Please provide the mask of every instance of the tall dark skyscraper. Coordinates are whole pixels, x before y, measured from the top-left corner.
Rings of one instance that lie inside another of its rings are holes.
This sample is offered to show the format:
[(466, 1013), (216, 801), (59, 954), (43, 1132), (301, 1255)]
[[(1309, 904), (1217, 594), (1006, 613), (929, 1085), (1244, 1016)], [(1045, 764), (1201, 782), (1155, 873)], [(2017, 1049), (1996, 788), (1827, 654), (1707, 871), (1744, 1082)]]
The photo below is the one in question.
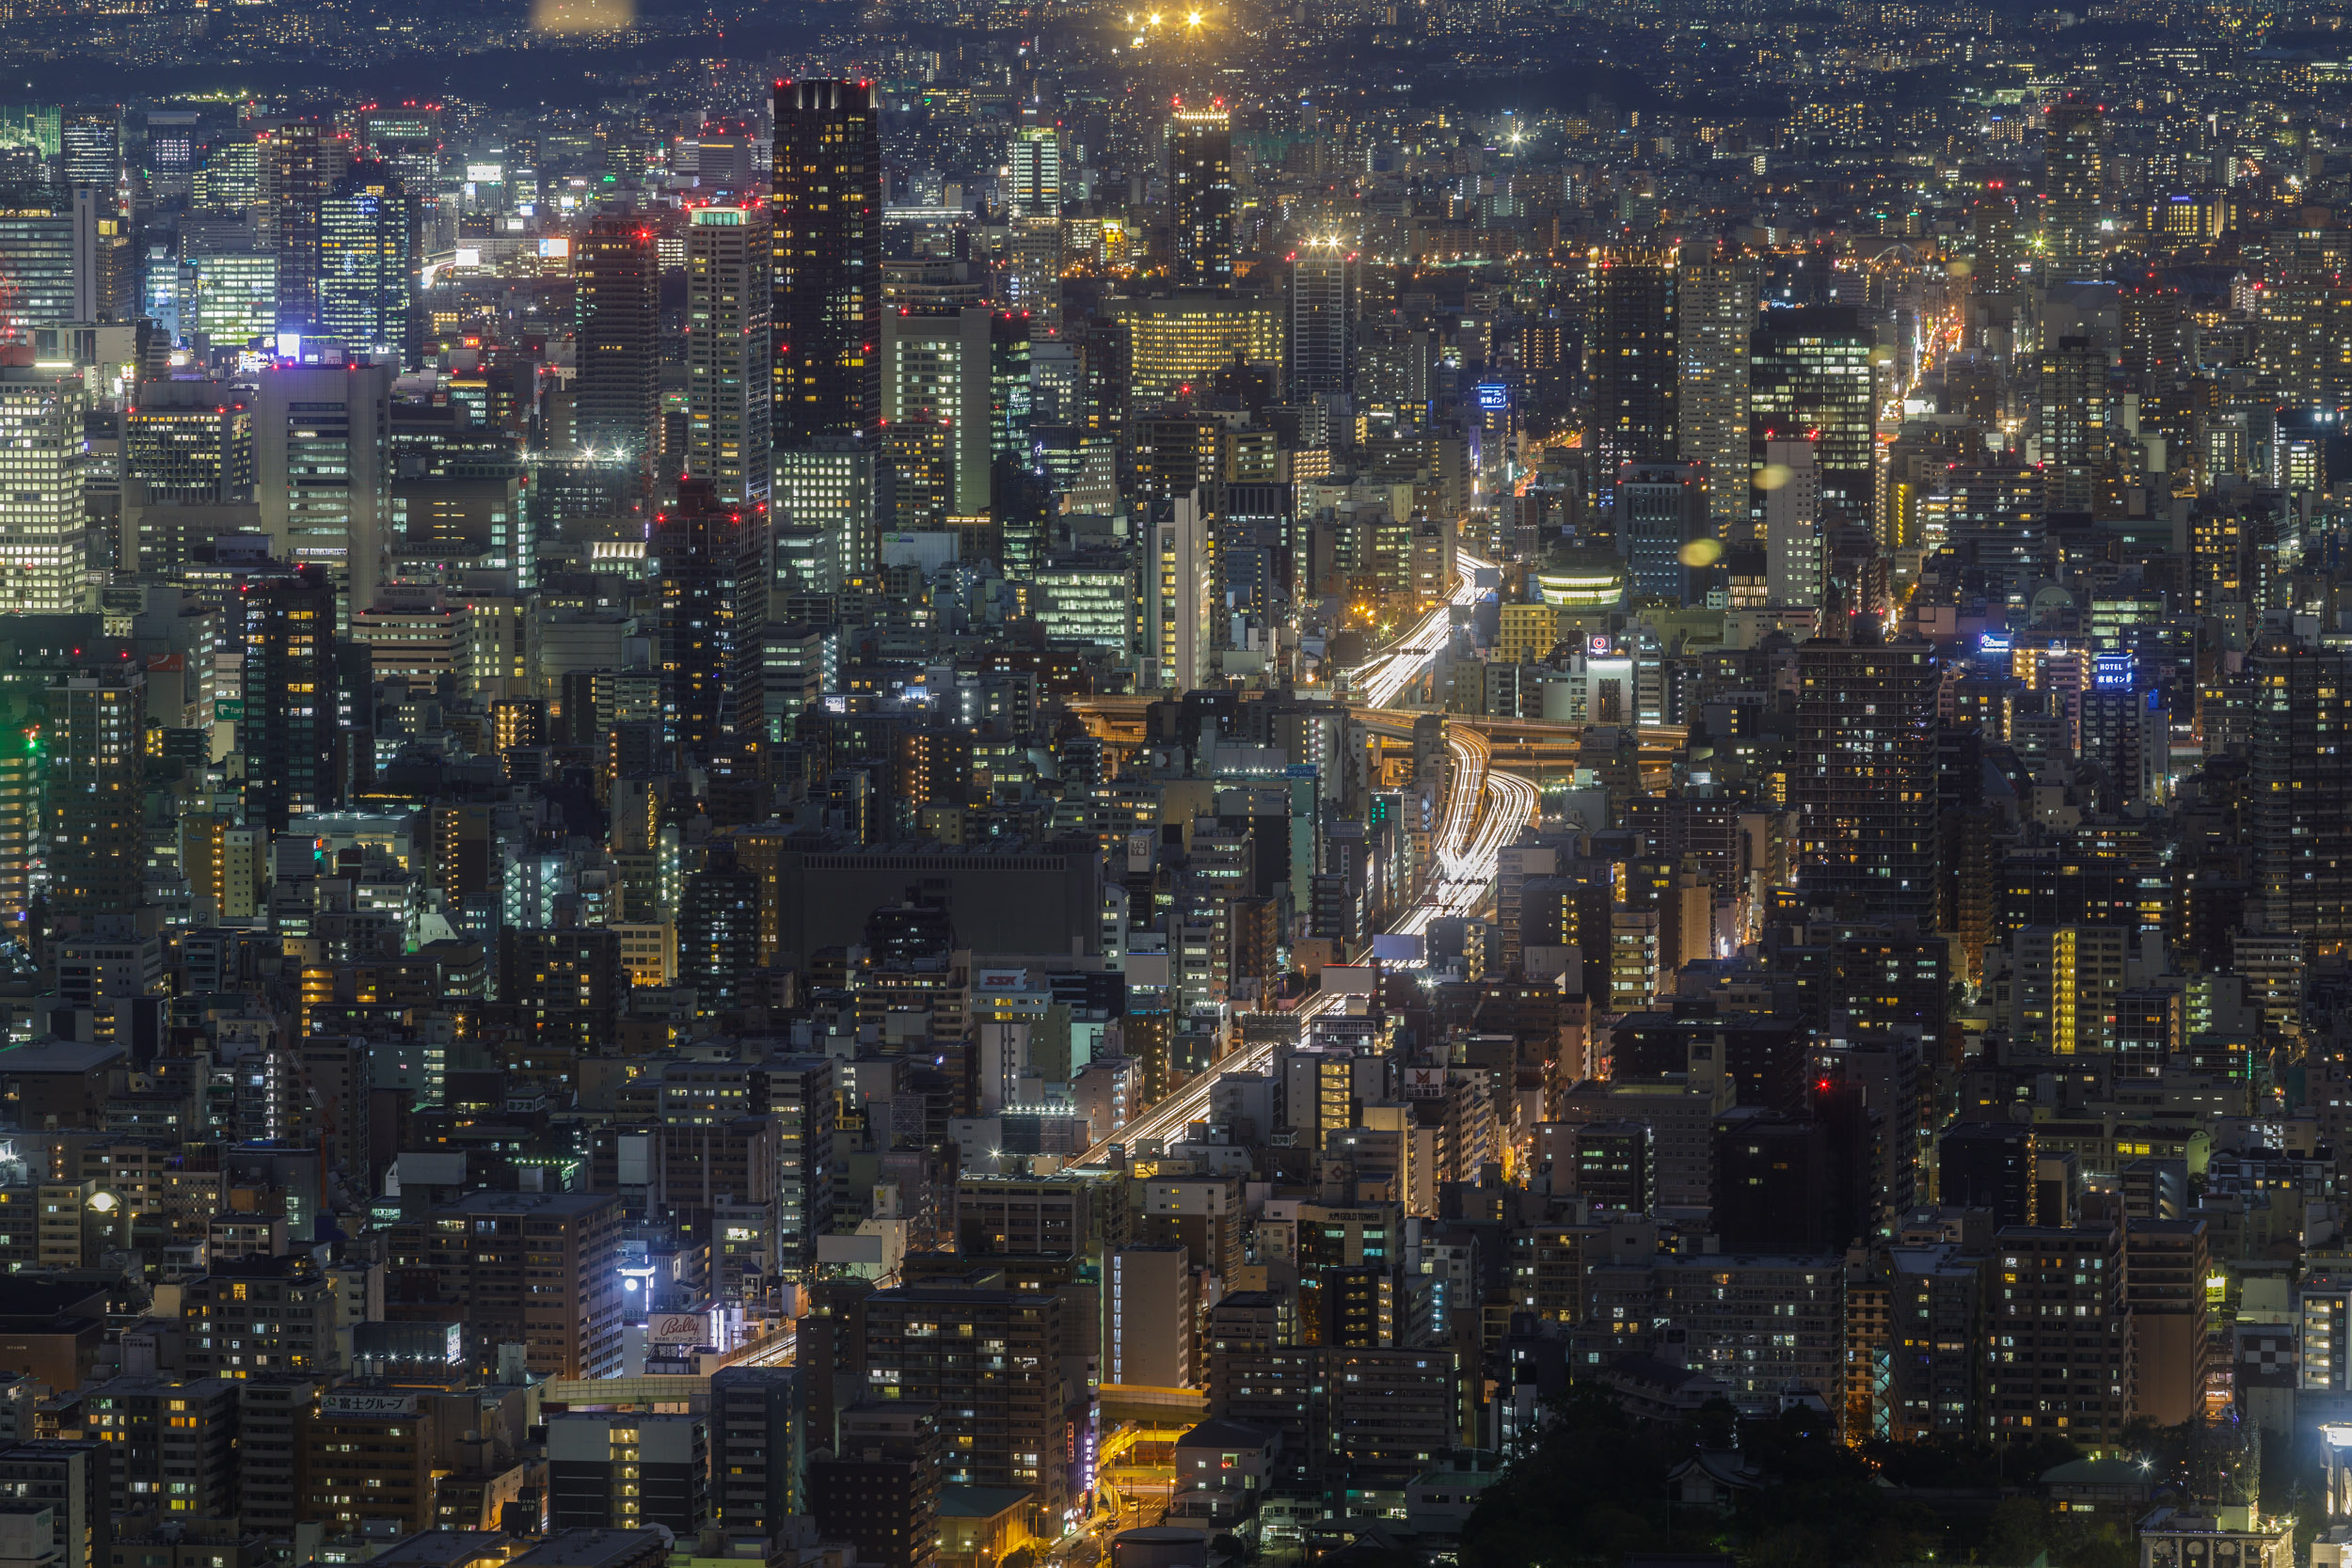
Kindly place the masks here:
[(870, 431), (879, 418), (882, 299), (881, 215), (883, 194), (878, 108), (871, 82), (818, 81), (778, 83), (774, 102), (772, 271), (775, 391), (772, 417), (777, 445), (800, 448), (817, 436)]
[(135, 852), (142, 813), (146, 684), (141, 673), (105, 671), (68, 676), (52, 688), (49, 798), (50, 919), (55, 930), (82, 931), (97, 914), (127, 912), (138, 903), (143, 869)]
[(690, 479), (681, 483), (677, 503), (659, 515), (652, 543), (660, 606), (660, 671), (663, 718), (671, 739), (702, 762), (755, 755), (764, 738), (762, 663), (769, 585), (768, 534), (763, 513), (719, 500), (706, 483)]
[(1351, 245), (1336, 235), (1303, 245), (1292, 260), (1286, 394), (1293, 399), (1350, 392), (1355, 379), (1357, 256)]
[(596, 218), (575, 246), (575, 269), (578, 353), (575, 412), (578, 444), (615, 461), (646, 462), (658, 446), (660, 345), (660, 268), (654, 234), (644, 222), (625, 216)]
[(2042, 276), (2043, 281), (2064, 281), (2097, 277), (2107, 241), (2101, 226), (2103, 186), (2106, 175), (2104, 106), (2073, 93), (2045, 109), (2043, 119), (2044, 186), (2042, 215)]
[(248, 763), (245, 789), (246, 822), (277, 832), (285, 828), (292, 816), (334, 809), (340, 798), (335, 754), (338, 713), (335, 650), (336, 592), (324, 569), (307, 566), (294, 577), (257, 584), (242, 596), (245, 614), (243, 703), (239, 745)]
[(1590, 429), (1596, 454), (1593, 469), (1597, 485), (1611, 485), (1626, 463), (1673, 461), (1677, 451), (1678, 365), (1677, 350), (1677, 256), (1671, 247), (1625, 245), (1606, 247), (1597, 260), (1588, 282), (1587, 362), (1591, 399)]
[(1891, 922), (1909, 919), (1927, 930), (1934, 918), (1937, 860), (1936, 782), (1938, 668), (1931, 646), (1917, 641), (1845, 642), (1815, 638), (1799, 645), (1798, 741), (1789, 786), (1789, 803), (1798, 811), (1800, 886), (1833, 902), (1849, 918)]
[(261, 196), (258, 215), (262, 243), (277, 260), (277, 325), (279, 331), (314, 331), (317, 324), (320, 223), (323, 204), (354, 158), (352, 138), (314, 122), (297, 121), (277, 125), (260, 134), (256, 162)]
[(349, 352), (368, 355), (405, 367), (415, 359), (419, 339), (416, 291), (420, 241), (418, 207), (396, 174), (386, 165), (367, 159), (352, 166), (322, 204), (320, 222), (319, 327), (324, 336), (341, 341)]
[(2319, 651), (2280, 635), (2258, 641), (2247, 658), (2253, 685), (2252, 748), (2249, 798), (2254, 885), (2248, 908), (2267, 932), (2301, 934), (2317, 950), (2338, 949), (2352, 936), (2352, 657), (2336, 650)]
[(1767, 440), (1811, 440), (1820, 468), (1821, 500), (1827, 511), (1859, 526), (1872, 521), (1875, 495), (1876, 405), (1872, 335), (1857, 310), (1843, 306), (1766, 310), (1756, 328), (1750, 371), (1751, 444), (1758, 458)]
[(1221, 100), (1212, 100), (1209, 107), (1186, 110), (1179, 103), (1169, 127), (1169, 156), (1175, 213), (1174, 280), (1180, 288), (1227, 290), (1232, 283), (1235, 263), (1237, 195), (1232, 177), (1231, 115)]

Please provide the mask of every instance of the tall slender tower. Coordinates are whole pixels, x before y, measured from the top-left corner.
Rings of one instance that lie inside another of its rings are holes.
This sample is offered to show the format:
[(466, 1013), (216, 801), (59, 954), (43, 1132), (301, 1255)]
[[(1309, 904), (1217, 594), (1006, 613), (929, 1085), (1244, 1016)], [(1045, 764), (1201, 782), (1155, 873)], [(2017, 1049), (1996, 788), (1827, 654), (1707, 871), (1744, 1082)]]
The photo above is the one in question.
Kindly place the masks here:
[(773, 420), (778, 445), (800, 448), (818, 436), (869, 431), (879, 419), (879, 356), (882, 312), (881, 238), (882, 175), (878, 112), (871, 82), (818, 81), (777, 83), (774, 101), (772, 284), (775, 351)]
[(335, 755), (338, 712), (335, 648), (338, 595), (325, 570), (306, 566), (294, 578), (262, 584), (245, 596), (243, 712), (238, 747), (246, 757), (246, 814), (247, 824), (282, 832), (293, 816), (335, 809), (341, 800)]
[(1711, 247), (1681, 258), (1677, 281), (1677, 420), (1680, 454), (1685, 460), (1704, 463), (1708, 468), (1710, 519), (1719, 536), (1737, 538), (1745, 533), (1748, 515), (1750, 341), (1756, 320), (1756, 282), (1751, 264), (1714, 253)]
[(278, 329), (282, 332), (310, 332), (318, 321), (318, 278), (321, 206), (353, 159), (352, 139), (318, 123), (298, 121), (278, 125), (261, 133), (256, 155), (261, 196), (260, 215), (264, 246), (277, 256)]
[(676, 503), (658, 515), (652, 544), (659, 600), (659, 653), (663, 720), (668, 737), (703, 763), (755, 757), (764, 739), (763, 646), (769, 591), (768, 532), (763, 514), (720, 500), (706, 483), (691, 479), (681, 483)]
[(655, 238), (649, 227), (633, 217), (599, 217), (575, 246), (578, 371), (575, 406), (579, 444), (623, 461), (644, 463), (658, 448), (660, 343), (660, 272)]
[(1286, 396), (1293, 398), (1351, 392), (1355, 372), (1357, 255), (1339, 235), (1330, 235), (1305, 243), (1293, 259)]
[(764, 206), (715, 206), (694, 210), (688, 235), (688, 475), (708, 483), (722, 502), (756, 505), (767, 501), (770, 488), (770, 432), (772, 397), (769, 215)]
[(1169, 150), (1175, 213), (1175, 284), (1181, 288), (1226, 290), (1232, 286), (1235, 262), (1237, 195), (1232, 178), (1231, 116), (1222, 100), (1214, 98), (1207, 108), (1187, 110), (1179, 102), (1171, 120)]
[(1628, 463), (1671, 461), (1677, 456), (1679, 359), (1676, 349), (1677, 255), (1667, 246), (1610, 246), (1599, 253), (1588, 280), (1587, 361), (1590, 397), (1590, 444), (1597, 454), (1592, 470), (1597, 486), (1613, 486), (1619, 470)]
[(2105, 128), (2103, 105), (2072, 94), (2044, 109), (2044, 192), (2042, 201), (2042, 245), (2047, 280), (2065, 281), (2094, 276), (2106, 250), (2106, 238), (2101, 229), (2101, 202), (2104, 175)]
[[(1935, 913), (1939, 841), (1936, 814), (1937, 706), (1938, 673), (1932, 649), (1922, 641), (1851, 642), (1812, 638), (1798, 648), (1797, 748), (1800, 771), (1790, 779), (1790, 804), (1798, 813), (1800, 886), (1835, 903), (1848, 918), (1883, 922), (1910, 921), (1928, 930)], [(1871, 638), (1874, 624), (1857, 620), (1855, 629)]]

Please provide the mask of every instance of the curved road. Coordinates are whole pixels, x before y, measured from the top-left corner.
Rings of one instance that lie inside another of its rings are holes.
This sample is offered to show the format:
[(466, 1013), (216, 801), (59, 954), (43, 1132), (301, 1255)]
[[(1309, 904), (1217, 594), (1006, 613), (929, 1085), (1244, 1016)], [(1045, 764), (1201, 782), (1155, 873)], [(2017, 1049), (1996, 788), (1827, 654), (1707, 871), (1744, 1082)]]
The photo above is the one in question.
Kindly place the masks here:
[[(1527, 780), (1487, 768), (1488, 742), (1475, 728), (1449, 721), (1446, 739), (1455, 766), (1437, 836), (1436, 864), (1422, 898), (1391, 926), (1392, 932), (1422, 935), (1433, 920), (1471, 914), (1486, 903), (1501, 851), (1536, 815), (1539, 794)], [(1366, 703), (1388, 707), (1422, 673), (1450, 641), (1452, 608), (1475, 602), (1479, 593), (1475, 576), (1490, 562), (1456, 552), (1457, 588), (1450, 604), (1432, 610), (1396, 643), (1347, 673), (1350, 686)], [(1084, 1166), (1108, 1162), (1114, 1146), (1166, 1139), (1207, 1114), (1215, 1085), (1228, 1073), (1262, 1073), (1271, 1068), (1278, 1045), (1269, 1041), (1230, 1053), (1205, 1072), (1085, 1151), (1072, 1164)], [(1303, 1022), (1338, 1005), (1339, 993), (1318, 991), (1296, 1010)]]

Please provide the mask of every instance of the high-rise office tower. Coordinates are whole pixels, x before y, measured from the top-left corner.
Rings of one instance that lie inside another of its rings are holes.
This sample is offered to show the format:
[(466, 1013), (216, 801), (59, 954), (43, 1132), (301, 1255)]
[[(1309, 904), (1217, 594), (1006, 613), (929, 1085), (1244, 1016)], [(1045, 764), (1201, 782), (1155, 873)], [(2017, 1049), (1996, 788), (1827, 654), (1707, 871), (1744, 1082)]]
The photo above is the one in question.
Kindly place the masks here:
[(1811, 307), (1765, 311), (1754, 334), (1750, 378), (1751, 446), (1769, 440), (1810, 439), (1816, 447), (1824, 509), (1856, 524), (1871, 522), (1874, 511), (1877, 408), (1871, 333), (1855, 309), (1842, 307)]
[(127, 912), (138, 903), (145, 870), (139, 850), (144, 784), (145, 678), (140, 672), (106, 671), (66, 676), (50, 690), (49, 911), (52, 928), (61, 932), (87, 930), (94, 916)]
[(989, 446), (992, 462), (1008, 460), (1026, 467), (1033, 411), (1031, 322), (1026, 311), (998, 309), (991, 314), (988, 359), (989, 404)]
[(2043, 111), (2044, 185), (2042, 207), (2042, 279), (2063, 282), (2095, 276), (2107, 245), (2101, 224), (2106, 131), (2103, 105), (2071, 93)]
[(1617, 475), (1614, 529), (1617, 551), (1627, 563), (1628, 593), (1662, 598), (1677, 606), (1690, 602), (1695, 582), (1692, 568), (1697, 563), (1687, 546), (1708, 535), (1709, 514), (1707, 473), (1698, 465), (1687, 463), (1628, 464)]
[(114, 104), (72, 107), (61, 112), (59, 158), (62, 183), (70, 187), (100, 190), (114, 198), (122, 172), (120, 109)]
[(1676, 348), (1678, 258), (1673, 248), (1620, 245), (1603, 248), (1588, 277), (1587, 362), (1590, 397), (1590, 443), (1597, 486), (1611, 486), (1628, 463), (1672, 461), (1677, 454), (1679, 357)]
[(1174, 281), (1179, 288), (1227, 290), (1232, 284), (1237, 241), (1237, 193), (1232, 177), (1231, 115), (1221, 99), (1213, 99), (1207, 108), (1186, 110), (1178, 103), (1169, 125), (1169, 162), (1174, 210)]
[(577, 353), (574, 407), (578, 445), (612, 461), (646, 465), (657, 455), (659, 444), (660, 265), (654, 233), (644, 222), (626, 215), (595, 218), (574, 245)]
[(1704, 249), (1684, 254), (1677, 270), (1676, 344), (1677, 356), (1677, 420), (1680, 457), (1706, 466), (1709, 483), (1709, 514), (1716, 532), (1726, 537), (1744, 537), (1750, 508), (1745, 476), (1749, 468), (1749, 366), (1756, 306), (1756, 279), (1751, 264)]
[(882, 319), (881, 221), (883, 173), (879, 135), (879, 108), (871, 82), (820, 80), (779, 83), (774, 101), (772, 271), (775, 388), (772, 420), (779, 446), (801, 447), (818, 435), (869, 432), (879, 416), (879, 359)]
[[(1798, 812), (1800, 885), (1832, 901), (1852, 918), (1891, 923), (1907, 920), (1925, 931), (1935, 913), (1937, 852), (1936, 784), (1938, 670), (1930, 645), (1916, 641), (1844, 642), (1822, 638), (1806, 641), (1798, 649), (1797, 764), (1789, 781), (1789, 802)], [(1869, 622), (1856, 621), (1857, 630), (1874, 631)]]
[(1010, 219), (1008, 226), (1009, 264), (1004, 273), (1006, 304), (1043, 326), (1054, 327), (1061, 322), (1062, 221), (1059, 217), (1036, 216)]
[(972, 516), (987, 510), (990, 499), (992, 311), (977, 305), (948, 316), (891, 315), (884, 318), (882, 330), (882, 417), (888, 429), (900, 432), (926, 427), (941, 432), (947, 461), (944, 503), (948, 512)]
[(278, 124), (260, 133), (256, 150), (260, 193), (259, 216), (262, 246), (277, 256), (278, 331), (308, 333), (315, 330), (318, 318), (318, 275), (322, 206), (353, 160), (351, 137), (316, 123), (296, 121)]
[(260, 583), (240, 596), (244, 614), (243, 710), (237, 745), (246, 759), (245, 800), (246, 822), (280, 832), (294, 816), (333, 809), (341, 800), (337, 764), (338, 703), (336, 649), (337, 589), (323, 569), (310, 566), (294, 578)]
[(2247, 913), (2264, 931), (2301, 933), (2315, 952), (2337, 950), (2352, 934), (2352, 656), (2338, 650), (2318, 650), (2280, 635), (2257, 641), (2247, 659), (2253, 685), (2252, 752), (2249, 804), (2254, 879)]
[(178, 380), (141, 382), (122, 418), (121, 458), (122, 500), (117, 561), (124, 570), (165, 572), (186, 563), (193, 542), (230, 527), (216, 508), (252, 501), (255, 481), (254, 413), (246, 392), (217, 382)]
[(1351, 392), (1355, 372), (1357, 255), (1340, 236), (1330, 235), (1309, 240), (1294, 257), (1291, 281), (1286, 395), (1293, 400)]
[(352, 609), (372, 607), (382, 577), (390, 507), (389, 446), (390, 366), (278, 366), (264, 370), (260, 380), (255, 433), (257, 492), (262, 528), (273, 536), (275, 553), (296, 566), (320, 565), (345, 590), (337, 610), (343, 626)]
[(835, 568), (841, 578), (872, 572), (880, 562), (876, 449), (851, 435), (818, 437), (801, 449), (779, 448), (773, 454), (771, 516), (780, 528), (824, 530), (830, 538)]
[(708, 483), (722, 502), (755, 505), (770, 499), (770, 416), (772, 395), (769, 214), (763, 206), (696, 208), (688, 232), (688, 423), (687, 475)]
[(1762, 467), (1757, 470), (1756, 484), (1762, 494), (1769, 592), (1772, 604), (1792, 606), (1821, 605), (1827, 586), (1827, 547), (1820, 516), (1820, 476), (1814, 443), (1804, 439), (1773, 440), (1764, 443)]
[(807, 1440), (805, 1405), (799, 1369), (787, 1367), (730, 1367), (715, 1372), (710, 1381), (709, 1431), (713, 1481), (710, 1498), (717, 1524), (731, 1529), (767, 1529), (771, 1521), (803, 1512)]
[(1061, 215), (1061, 134), (1054, 125), (1025, 124), (1014, 129), (1008, 147), (1008, 171), (1004, 200), (1009, 218), (1052, 218), (1057, 221)]
[(380, 359), (404, 369), (415, 361), (421, 340), (416, 296), (421, 244), (420, 207), (387, 164), (365, 159), (351, 166), (322, 203), (319, 221), (319, 330), (324, 337), (341, 341), (348, 354)]
[(771, 572), (765, 515), (751, 507), (722, 501), (699, 480), (683, 481), (676, 503), (658, 515), (651, 545), (659, 603), (659, 662), (663, 716), (668, 737), (703, 763), (756, 754), (764, 738), (762, 662)]
[(2045, 507), (2051, 512), (2089, 513), (2093, 509), (2099, 469), (2107, 457), (2109, 438), (2109, 363), (2106, 349), (2087, 337), (2066, 336), (2042, 355), (2035, 396), (2036, 420), (2041, 439)]
[(0, 612), (19, 614), (81, 610), (87, 550), (84, 490), (87, 461), (84, 420), (88, 401), (79, 372), (0, 362)]
[(358, 150), (362, 156), (388, 166), (411, 196), (420, 198), (437, 189), (443, 145), (442, 111), (439, 105), (411, 102), (385, 103), (359, 112)]
[(0, 273), (8, 281), (0, 295), (0, 340), (28, 340), (33, 327), (59, 322), (96, 319), (87, 256), (94, 246), (94, 237), (85, 232), (97, 214), (95, 204), (61, 186), (24, 184), (0, 189)]

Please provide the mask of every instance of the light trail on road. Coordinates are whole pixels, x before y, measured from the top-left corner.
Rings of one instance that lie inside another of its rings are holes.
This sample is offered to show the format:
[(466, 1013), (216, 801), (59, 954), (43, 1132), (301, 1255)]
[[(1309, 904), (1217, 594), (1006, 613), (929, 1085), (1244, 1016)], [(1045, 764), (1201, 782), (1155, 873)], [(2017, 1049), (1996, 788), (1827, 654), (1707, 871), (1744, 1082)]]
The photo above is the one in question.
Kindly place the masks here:
[[(1501, 849), (1536, 816), (1539, 794), (1526, 780), (1487, 768), (1488, 746), (1484, 736), (1467, 725), (1448, 723), (1446, 741), (1455, 768), (1440, 823), (1430, 881), (1419, 901), (1390, 927), (1392, 934), (1422, 935), (1434, 919), (1465, 917), (1483, 907), (1493, 880)], [(1450, 603), (1431, 610), (1404, 639), (1350, 673), (1351, 684), (1374, 705), (1388, 706), (1450, 641), (1453, 607), (1474, 603), (1479, 594), (1478, 575), (1491, 566), (1481, 558), (1456, 553), (1457, 589)], [(1109, 1161), (1114, 1147), (1165, 1141), (1208, 1113), (1216, 1084), (1231, 1074), (1257, 1074), (1270, 1069), (1280, 1042), (1269, 1041), (1231, 1052), (1200, 1075), (1083, 1152), (1072, 1164), (1088, 1166)], [(1293, 1014), (1305, 1025), (1341, 1003), (1342, 993), (1319, 991)]]

